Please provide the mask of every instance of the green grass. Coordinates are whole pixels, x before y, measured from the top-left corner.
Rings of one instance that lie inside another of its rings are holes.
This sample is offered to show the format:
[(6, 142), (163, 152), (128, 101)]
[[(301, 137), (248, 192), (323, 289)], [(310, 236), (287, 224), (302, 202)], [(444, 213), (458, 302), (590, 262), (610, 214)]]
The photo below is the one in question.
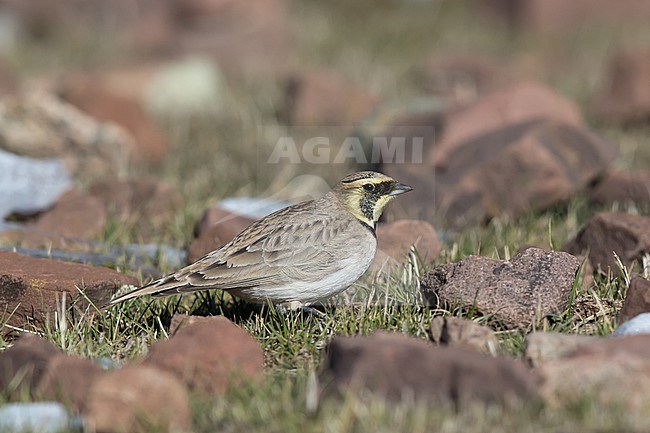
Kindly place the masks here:
[[(559, 410), (528, 408), (513, 412), (479, 408), (459, 412), (409, 403), (391, 407), (378, 400), (348, 397), (342, 401), (324, 401), (315, 409), (314, 380), (326, 345), (334, 335), (365, 335), (384, 329), (426, 340), (431, 319), (441, 315), (466, 317), (496, 329), (503, 354), (521, 357), (527, 332), (537, 330), (607, 336), (616, 326), (616, 313), (625, 295), (626, 277), (598, 274), (591, 284), (577, 278), (570, 308), (554, 316), (542, 318), (529, 329), (507, 329), (491, 317), (482, 317), (474, 311), (421, 306), (417, 291), (419, 279), (428, 269), (475, 254), (504, 259), (512, 257), (524, 245), (560, 249), (598, 209), (589, 206), (585, 198), (580, 196), (549, 211), (532, 213), (516, 220), (497, 218), (485, 226), (446, 235), (440, 258), (424, 263), (414, 257), (389, 275), (367, 275), (343, 296), (353, 304), (328, 306), (322, 318), (255, 308), (219, 292), (161, 299), (136, 299), (104, 312), (92, 311), (81, 317), (60, 309), (40, 334), (67, 352), (126, 363), (145, 354), (152, 343), (167, 336), (173, 313), (225, 315), (250, 333), (264, 347), (267, 379), (262, 385), (232, 389), (222, 398), (194, 400), (195, 431), (334, 432), (466, 432), (609, 431), (644, 430), (635, 420), (615, 408), (605, 410), (586, 400), (583, 405)], [(593, 128), (620, 145), (619, 168), (636, 169), (649, 166), (648, 126), (627, 127), (594, 123), (588, 115), (590, 99), (606, 79), (604, 65), (614, 47), (650, 41), (648, 28), (582, 28), (567, 35), (513, 34), (471, 13), (478, 6), (472, 2), (342, 1), (294, 0), (290, 23), (297, 49), (292, 66), (299, 70), (322, 67), (339, 70), (349, 79), (380, 94), (387, 104), (402, 104), (422, 94), (422, 67), (430, 55), (495, 56), (532, 59), (537, 77), (578, 103)], [(252, 156), (268, 150), (285, 130), (281, 89), (277, 82), (230, 80), (225, 87), (226, 109), (188, 118), (158, 118), (171, 144), (170, 158), (160, 167), (132, 167), (132, 175), (154, 174), (178, 187), (186, 202), (157, 240), (182, 249), (191, 239), (193, 225), (206, 207), (221, 198), (234, 195), (270, 195), (279, 191), (295, 175), (312, 172), (314, 166), (284, 166), (285, 177), (278, 177), (279, 167), (267, 167)], [(106, 38), (83, 39), (60, 36), (48, 41), (22, 43), (8, 61), (27, 76), (111, 63), (128, 55), (111, 46)], [(138, 242), (134, 228), (111, 219), (102, 240), (114, 246)], [(350, 166), (327, 166), (326, 180), (333, 181), (349, 171)], [(13, 342), (0, 336), (0, 351)], [(120, 270), (137, 275), (139, 270), (124, 265)]]

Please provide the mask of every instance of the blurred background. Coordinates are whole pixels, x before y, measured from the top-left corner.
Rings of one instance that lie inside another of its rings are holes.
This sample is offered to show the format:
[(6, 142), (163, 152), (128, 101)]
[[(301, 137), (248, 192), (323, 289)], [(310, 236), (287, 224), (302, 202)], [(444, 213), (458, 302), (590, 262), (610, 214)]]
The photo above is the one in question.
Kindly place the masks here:
[[(631, 201), (648, 202), (650, 103), (650, 2), (643, 0), (488, 0), (361, 0), (355, 1), (277, 0), (1, 0), (0, 11), (0, 148), (26, 165), (9, 176), (35, 180), (36, 186), (19, 185), (3, 194), (23, 200), (14, 207), (4, 203), (5, 221), (30, 224), (58, 199), (64, 220), (79, 218), (80, 209), (106, 207), (105, 215), (90, 217), (92, 223), (77, 221), (65, 236), (76, 239), (119, 238), (184, 242), (205, 208), (226, 197), (247, 196), (294, 200), (321, 195), (332, 183), (348, 172), (372, 166), (416, 187), (417, 194), (399, 204), (387, 218), (420, 217), (446, 227), (465, 227), (501, 216), (519, 217), (529, 211), (546, 211), (586, 193), (594, 203), (609, 206), (615, 199), (590, 195), (599, 182), (613, 178), (629, 200), (630, 181), (636, 189)], [(373, 136), (418, 136), (425, 127), (436, 131), (424, 144), (424, 160), (409, 164), (360, 164), (349, 158), (341, 163), (313, 164), (285, 160), (269, 165), (267, 157), (282, 137), (332, 135), (332, 128), (340, 135), (353, 135), (365, 144)], [(124, 223), (135, 209), (147, 221), (124, 234)], [(25, 235), (5, 236), (4, 243), (26, 242)], [(40, 220), (42, 232), (61, 224)], [(41, 203), (24, 203), (24, 197), (42, 197)], [(63, 190), (67, 201), (60, 205)]]

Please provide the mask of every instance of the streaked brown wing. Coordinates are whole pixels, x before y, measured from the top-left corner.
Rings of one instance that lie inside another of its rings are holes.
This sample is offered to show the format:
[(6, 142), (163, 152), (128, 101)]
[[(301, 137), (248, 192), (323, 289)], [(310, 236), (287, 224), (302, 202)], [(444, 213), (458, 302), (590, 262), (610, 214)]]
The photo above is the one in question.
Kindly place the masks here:
[[(322, 214), (310, 215), (303, 215), (299, 223), (284, 224), (268, 232), (245, 247), (237, 249), (229, 248), (230, 254), (224, 254), (218, 258), (206, 258), (205, 263), (192, 265), (193, 271), (185, 275), (189, 284), (196, 287), (212, 287), (224, 289), (233, 289), (272, 284), (274, 285), (292, 282), (298, 279), (307, 281), (321, 279), (323, 269), (334, 270), (337, 261), (335, 255), (338, 249), (332, 249), (332, 244), (341, 241), (340, 236), (349, 226), (349, 222), (338, 221), (332, 216)], [(190, 286), (186, 290), (193, 290)]]

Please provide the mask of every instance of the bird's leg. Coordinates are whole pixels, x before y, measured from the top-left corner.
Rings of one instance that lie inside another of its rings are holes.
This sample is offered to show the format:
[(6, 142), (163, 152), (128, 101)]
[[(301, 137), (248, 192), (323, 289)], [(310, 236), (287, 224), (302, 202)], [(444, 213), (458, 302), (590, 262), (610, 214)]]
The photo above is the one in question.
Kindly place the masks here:
[(317, 317), (323, 317), (324, 313), (316, 309), (296, 301), (293, 301), (280, 304), (276, 304), (275, 307), (276, 311), (281, 314), (285, 314), (289, 311), (301, 311), (304, 313)]
[(322, 317), (326, 314), (316, 309), (309, 306), (302, 306), (301, 311), (308, 314), (312, 315), (316, 317)]

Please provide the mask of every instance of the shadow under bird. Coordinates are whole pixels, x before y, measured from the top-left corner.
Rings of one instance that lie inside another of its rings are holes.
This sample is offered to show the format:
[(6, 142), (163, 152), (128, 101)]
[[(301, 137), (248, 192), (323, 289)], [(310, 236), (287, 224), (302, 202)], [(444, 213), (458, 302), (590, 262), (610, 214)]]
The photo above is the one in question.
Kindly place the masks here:
[(375, 230), (376, 224), (388, 203), (397, 196), (413, 189), (379, 172), (363, 171), (346, 176), (322, 198), (299, 203), (277, 211), (252, 224), (224, 246), (209, 253), (192, 264), (169, 275), (111, 300), (109, 306), (143, 295), (165, 296), (211, 289), (225, 290), (249, 302), (261, 304), (271, 303), (277, 306), (292, 309), (303, 308), (340, 293), (352, 285), (369, 267), (375, 255), (377, 244)]

